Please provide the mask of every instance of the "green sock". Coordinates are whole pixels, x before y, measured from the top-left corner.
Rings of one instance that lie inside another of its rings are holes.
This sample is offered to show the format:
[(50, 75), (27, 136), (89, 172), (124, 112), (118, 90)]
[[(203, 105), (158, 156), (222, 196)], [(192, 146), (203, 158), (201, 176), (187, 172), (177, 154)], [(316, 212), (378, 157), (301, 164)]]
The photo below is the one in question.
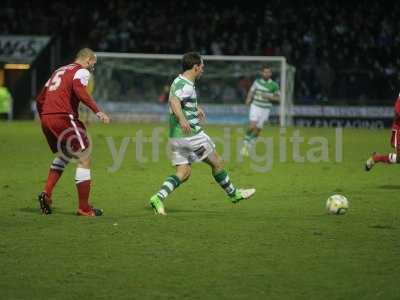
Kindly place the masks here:
[(215, 180), (218, 182), (218, 183), (224, 190), (227, 194), (227, 195), (231, 197), (235, 195), (236, 188), (234, 186), (231, 182), (229, 177), (226, 171), (224, 170), (221, 171), (213, 175)]
[(181, 183), (180, 179), (176, 176), (174, 175), (170, 175), (172, 176), (167, 177), (163, 184), (162, 185), (160, 190), (157, 194), (158, 197), (162, 199), (160, 200), (165, 200), (171, 192), (172, 193)]
[(246, 132), (244, 139), (246, 142), (250, 142), (252, 138), (253, 132), (253, 130), (252, 132), (249, 128)]
[(252, 146), (252, 143), (253, 145), (257, 137), (257, 134), (252, 131), (249, 129), (246, 133), (244, 140), (244, 142), (247, 147)]

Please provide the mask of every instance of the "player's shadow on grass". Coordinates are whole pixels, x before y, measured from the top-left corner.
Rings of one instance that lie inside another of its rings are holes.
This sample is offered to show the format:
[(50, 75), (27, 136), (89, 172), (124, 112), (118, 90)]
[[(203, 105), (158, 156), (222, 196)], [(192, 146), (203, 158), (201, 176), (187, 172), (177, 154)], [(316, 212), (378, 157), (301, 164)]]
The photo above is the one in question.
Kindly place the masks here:
[(224, 213), (216, 211), (205, 210), (199, 209), (181, 209), (169, 208), (167, 211), (167, 213), (176, 214), (187, 213), (194, 214), (198, 214), (215, 215), (220, 216), (224, 214)]
[(394, 190), (400, 190), (400, 185), (381, 185), (377, 187), (381, 189)]
[(22, 212), (36, 214), (40, 214), (40, 210), (37, 208), (30, 207), (26, 207), (24, 208), (20, 208), (19, 211)]
[(396, 228), (390, 225), (382, 225), (378, 224), (378, 225), (369, 226), (369, 228), (380, 229), (387, 229), (391, 230), (396, 229)]
[[(21, 212), (28, 213), (32, 214), (41, 215), (40, 209), (39, 208), (29, 207), (19, 208), (20, 213)], [(76, 215), (75, 212), (71, 211), (66, 211), (54, 210), (52, 214), (70, 215)]]
[[(220, 216), (225, 214), (225, 213), (217, 211), (204, 210), (200, 209), (182, 209), (170, 208), (166, 208), (166, 213), (169, 214), (184, 214), (189, 213), (198, 214), (215, 215)], [(154, 210), (150, 207), (145, 207), (144, 209), (147, 211), (152, 211)]]

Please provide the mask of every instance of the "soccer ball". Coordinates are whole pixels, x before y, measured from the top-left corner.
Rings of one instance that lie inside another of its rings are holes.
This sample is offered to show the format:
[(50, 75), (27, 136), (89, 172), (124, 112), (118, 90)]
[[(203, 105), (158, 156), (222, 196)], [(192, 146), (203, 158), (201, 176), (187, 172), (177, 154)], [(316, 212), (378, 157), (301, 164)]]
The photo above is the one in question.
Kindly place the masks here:
[(329, 197), (326, 202), (326, 208), (329, 214), (334, 214), (341, 215), (346, 213), (349, 207), (349, 203), (348, 199), (344, 196), (342, 195), (336, 194)]

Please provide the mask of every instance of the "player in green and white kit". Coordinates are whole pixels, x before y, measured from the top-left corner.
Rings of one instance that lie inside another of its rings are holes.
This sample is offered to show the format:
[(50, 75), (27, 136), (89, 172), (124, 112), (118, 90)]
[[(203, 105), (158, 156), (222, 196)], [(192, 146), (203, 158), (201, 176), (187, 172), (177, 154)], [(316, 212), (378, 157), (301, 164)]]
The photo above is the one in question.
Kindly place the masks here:
[(191, 172), (191, 163), (199, 161), (203, 161), (211, 167), (213, 176), (218, 183), (224, 190), (232, 202), (236, 203), (243, 199), (249, 198), (255, 193), (255, 189), (237, 189), (232, 183), (227, 173), (224, 169), (222, 161), (215, 149), (215, 145), (210, 138), (203, 130), (200, 125), (200, 121), (205, 118), (205, 113), (197, 104), (197, 97), (195, 87), (195, 80), (201, 77), (203, 72), (204, 64), (200, 55), (195, 52), (185, 53), (182, 59), (182, 63), (183, 73), (176, 78), (171, 85), (169, 97), (170, 116), (169, 125), (169, 144), (172, 162), (176, 167), (176, 171), (175, 175), (168, 176), (157, 193), (151, 197), (150, 204), (153, 208), (156, 214), (165, 215), (164, 202), (168, 195), (184, 182), (189, 179)]
[(261, 77), (256, 79), (252, 85), (247, 95), (245, 103), (250, 106), (249, 118), (250, 120), (250, 125), (246, 133), (244, 141), (244, 146), (242, 149), (242, 155), (249, 156), (249, 151), (251, 151), (263, 127), (264, 123), (268, 121), (273, 102), (280, 102), (280, 92), (278, 83), (271, 79), (272, 73), (271, 69), (267, 66), (263, 66), (260, 73)]

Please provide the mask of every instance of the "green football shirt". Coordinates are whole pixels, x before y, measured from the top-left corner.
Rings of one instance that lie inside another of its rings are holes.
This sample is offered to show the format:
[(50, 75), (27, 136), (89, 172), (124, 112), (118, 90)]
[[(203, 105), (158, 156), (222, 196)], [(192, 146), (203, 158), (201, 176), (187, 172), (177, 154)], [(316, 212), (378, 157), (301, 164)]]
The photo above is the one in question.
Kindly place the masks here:
[(189, 123), (192, 130), (190, 134), (186, 134), (183, 132), (178, 120), (170, 108), (169, 127), (169, 137), (177, 138), (184, 137), (192, 136), (202, 131), (198, 115), (197, 96), (194, 84), (193, 82), (181, 75), (179, 75), (173, 82), (170, 87), (169, 100), (174, 96), (181, 101), (182, 110), (185, 117)]
[(252, 103), (257, 106), (263, 108), (271, 108), (272, 104), (269, 100), (265, 98), (268, 95), (280, 95), (280, 92), (278, 83), (271, 79), (265, 80), (261, 78), (257, 78), (254, 82), (250, 89), (253, 95), (252, 96)]

